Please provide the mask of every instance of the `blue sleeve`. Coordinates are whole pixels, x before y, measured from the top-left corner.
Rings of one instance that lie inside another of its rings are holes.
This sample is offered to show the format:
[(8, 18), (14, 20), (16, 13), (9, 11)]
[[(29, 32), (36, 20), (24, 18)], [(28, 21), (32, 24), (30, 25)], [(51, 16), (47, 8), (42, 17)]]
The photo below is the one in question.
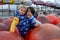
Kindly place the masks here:
[(34, 17), (37, 18), (38, 14), (36, 11)]
[(19, 13), (17, 9), (14, 13), (14, 17), (16, 17), (20, 14)]
[(29, 19), (31, 24), (35, 24), (36, 23), (41, 24), (41, 22), (37, 20), (33, 15), (30, 19)]
[(32, 18), (29, 18), (30, 23), (32, 23), (32, 22), (34, 18), (34, 16), (30, 17)]

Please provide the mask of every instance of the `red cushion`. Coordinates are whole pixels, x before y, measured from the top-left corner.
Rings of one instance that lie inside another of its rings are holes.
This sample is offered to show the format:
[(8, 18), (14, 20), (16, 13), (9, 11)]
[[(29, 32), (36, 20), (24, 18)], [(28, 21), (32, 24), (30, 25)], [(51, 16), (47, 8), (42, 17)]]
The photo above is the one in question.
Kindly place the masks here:
[(33, 30), (32, 31), (27, 38), (30, 38), (27, 40), (50, 40), (55, 38), (58, 39), (60, 38), (60, 30), (57, 26), (50, 24), (41, 24), (40, 27), (37, 27)]
[(59, 22), (58, 18), (54, 15), (48, 15), (46, 16), (50, 21), (51, 23), (56, 25), (56, 24), (60, 23)]
[(0, 40), (24, 40), (21, 36), (21, 35), (16, 34), (8, 31), (4, 31), (0, 32)]

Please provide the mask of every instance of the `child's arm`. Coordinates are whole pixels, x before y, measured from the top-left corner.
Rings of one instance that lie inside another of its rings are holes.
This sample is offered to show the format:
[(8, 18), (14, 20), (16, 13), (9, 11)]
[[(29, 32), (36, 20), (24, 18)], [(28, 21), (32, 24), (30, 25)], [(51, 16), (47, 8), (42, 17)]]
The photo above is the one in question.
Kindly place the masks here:
[(33, 15), (30, 19), (29, 17), (29, 19), (32, 25), (33, 24), (35, 26), (37, 26), (41, 24), (41, 22), (37, 20)]
[(17, 9), (14, 13), (14, 17), (16, 17), (20, 14), (19, 13)]

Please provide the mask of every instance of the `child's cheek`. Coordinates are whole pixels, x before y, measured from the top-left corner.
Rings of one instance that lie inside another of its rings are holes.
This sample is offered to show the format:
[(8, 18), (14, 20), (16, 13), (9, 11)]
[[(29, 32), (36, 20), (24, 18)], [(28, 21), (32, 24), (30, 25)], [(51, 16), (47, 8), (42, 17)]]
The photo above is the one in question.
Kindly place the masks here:
[(22, 13), (25, 14), (25, 12)]
[(20, 15), (26, 14), (24, 12), (20, 11), (19, 12)]

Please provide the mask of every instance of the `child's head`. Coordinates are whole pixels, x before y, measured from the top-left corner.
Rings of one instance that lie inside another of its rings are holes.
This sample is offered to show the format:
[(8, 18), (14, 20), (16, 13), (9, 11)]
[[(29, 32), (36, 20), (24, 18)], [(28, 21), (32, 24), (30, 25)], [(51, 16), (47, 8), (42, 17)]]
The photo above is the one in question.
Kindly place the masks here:
[(18, 10), (20, 15), (24, 15), (26, 11), (26, 6), (22, 6), (24, 5), (20, 6)]
[(27, 13), (31, 13), (33, 16), (35, 12), (35, 9), (32, 7), (28, 7), (27, 10), (26, 14)]
[(35, 15), (35, 11), (33, 7), (28, 7), (26, 13), (28, 18), (30, 18)]

